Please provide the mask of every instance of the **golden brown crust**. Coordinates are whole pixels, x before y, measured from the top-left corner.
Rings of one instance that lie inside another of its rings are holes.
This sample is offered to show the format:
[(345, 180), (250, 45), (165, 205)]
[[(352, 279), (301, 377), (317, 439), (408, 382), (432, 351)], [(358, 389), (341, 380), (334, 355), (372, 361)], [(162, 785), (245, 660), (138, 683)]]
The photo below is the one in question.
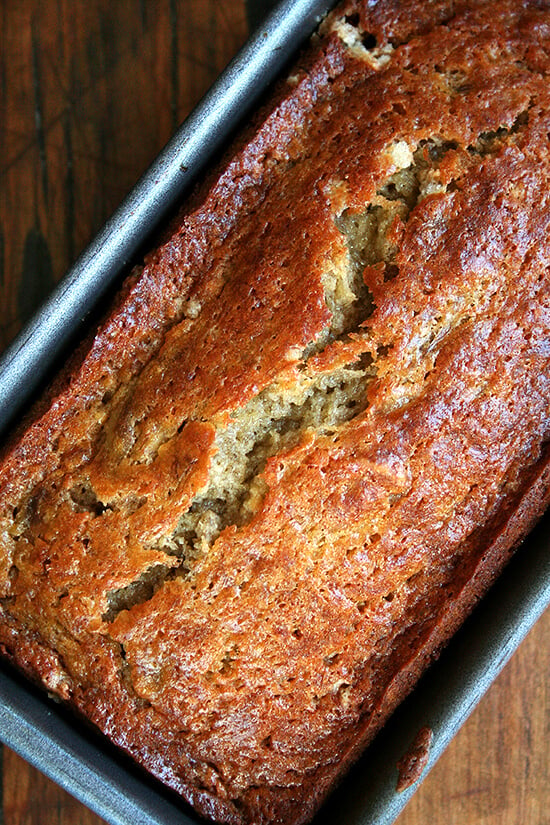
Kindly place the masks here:
[[(204, 814), (227, 823), (303, 823), (473, 607), (546, 505), (550, 489), (548, 462), (550, 371), (548, 286), (550, 210), (548, 43), (550, 8), (545, 2), (348, 2), (335, 13), (261, 116), (189, 203), (164, 245), (150, 255), (78, 363), (35, 412), (35, 421), (8, 450), (0, 469), (1, 643), (7, 657), (77, 709)], [(328, 399), (348, 392), (348, 404), (333, 409)], [(219, 480), (234, 473), (238, 496)], [(211, 499), (221, 483), (228, 500)]]

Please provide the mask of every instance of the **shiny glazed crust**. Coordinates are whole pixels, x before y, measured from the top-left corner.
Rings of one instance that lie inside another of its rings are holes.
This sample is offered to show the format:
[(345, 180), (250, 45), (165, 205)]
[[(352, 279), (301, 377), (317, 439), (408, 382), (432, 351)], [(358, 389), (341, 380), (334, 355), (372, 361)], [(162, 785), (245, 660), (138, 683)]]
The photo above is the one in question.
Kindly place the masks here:
[(204, 815), (226, 823), (302, 823), (308, 819), (490, 584), (547, 504), (550, 377), (549, 237), (550, 3), (537, 1), (465, 2), (379, 0), (339, 5), (252, 126), (189, 202), (161, 245), (133, 275), (102, 327), (36, 408), (30, 423), (7, 445), (0, 469), (0, 643), (7, 658), (91, 721)]

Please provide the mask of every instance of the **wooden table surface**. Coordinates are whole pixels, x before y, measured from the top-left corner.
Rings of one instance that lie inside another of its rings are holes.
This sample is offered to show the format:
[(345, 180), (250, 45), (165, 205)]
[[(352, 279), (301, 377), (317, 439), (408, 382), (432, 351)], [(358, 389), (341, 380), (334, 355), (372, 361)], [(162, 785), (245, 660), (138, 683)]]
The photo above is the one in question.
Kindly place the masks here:
[[(0, 5), (0, 349), (4, 347), (106, 219), (246, 37), (250, 23), (267, 3), (237, 0), (9, 0)], [(530, 635), (399, 818), (399, 825), (546, 825), (550, 819), (550, 617), (547, 613)], [(5, 747), (2, 756), (0, 825), (97, 825), (102, 821)]]

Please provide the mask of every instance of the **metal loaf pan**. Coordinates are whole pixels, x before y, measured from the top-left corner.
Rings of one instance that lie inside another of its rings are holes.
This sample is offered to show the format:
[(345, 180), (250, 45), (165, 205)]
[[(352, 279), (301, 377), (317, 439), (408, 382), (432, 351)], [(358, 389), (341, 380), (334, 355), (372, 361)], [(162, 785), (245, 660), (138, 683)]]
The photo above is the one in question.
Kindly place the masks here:
[[(4, 433), (72, 342), (83, 330), (83, 320), (127, 268), (135, 253), (171, 210), (281, 69), (309, 35), (334, 0), (284, 0), (263, 23), (54, 292), (0, 360), (0, 429)], [(391, 825), (416, 788), (396, 793), (397, 762), (422, 726), (432, 728), (433, 737), (426, 774), (550, 601), (549, 520), (548, 516), (525, 542), (503, 575), (454, 639), (316, 817), (316, 825), (338, 822), (352, 825)], [(179, 799), (134, 765), (107, 742), (4, 665), (0, 671), (0, 739), (113, 825), (193, 825), (200, 821)]]

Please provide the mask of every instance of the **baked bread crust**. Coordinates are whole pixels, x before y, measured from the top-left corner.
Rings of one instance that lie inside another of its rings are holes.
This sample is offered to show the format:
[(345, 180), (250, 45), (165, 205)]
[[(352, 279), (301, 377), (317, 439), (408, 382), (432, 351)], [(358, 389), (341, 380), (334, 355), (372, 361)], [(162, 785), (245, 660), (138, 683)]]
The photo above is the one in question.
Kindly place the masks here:
[(340, 5), (256, 121), (186, 206), (164, 242), (134, 274), (99, 331), (35, 409), (32, 420), (7, 446), (0, 470), (0, 642), (6, 657), (91, 721), (204, 815), (226, 823), (304, 823), (472, 608), (547, 504), (550, 359), (549, 268), (550, 3), (542, 2), (381, 2)]

